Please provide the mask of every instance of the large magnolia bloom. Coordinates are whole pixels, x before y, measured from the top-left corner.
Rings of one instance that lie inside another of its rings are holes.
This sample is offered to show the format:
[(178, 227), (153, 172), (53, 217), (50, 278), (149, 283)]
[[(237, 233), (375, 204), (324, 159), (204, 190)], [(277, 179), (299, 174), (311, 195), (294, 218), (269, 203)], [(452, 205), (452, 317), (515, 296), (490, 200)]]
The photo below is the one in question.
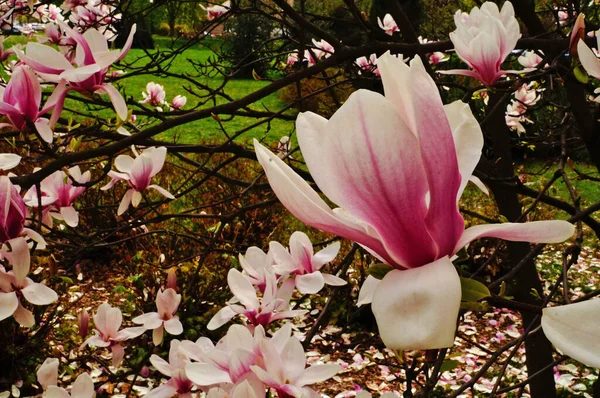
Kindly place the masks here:
[(332, 210), (308, 184), (278, 157), (255, 141), (255, 150), (276, 195), (294, 215), (307, 224), (358, 242), (382, 261), (396, 268), (375, 284), (372, 278), (363, 297), (370, 298), (381, 336), (387, 346), (396, 349), (432, 349), (452, 346), (461, 297), (460, 280), (450, 258), (468, 242), (483, 236), (522, 241), (554, 243), (563, 241), (573, 235), (574, 227), (566, 221), (552, 221), (479, 225), (466, 230), (457, 203), (481, 155), (484, 140), (479, 126), (467, 105), (459, 101), (443, 106), (437, 87), (418, 57), (411, 61), (410, 67), (397, 58), (385, 54), (377, 60), (386, 96), (360, 89), (328, 120), (310, 112), (300, 114), (296, 124), (299, 144), (309, 170), (320, 190), (340, 208)]
[(473, 69), (471, 70), (462, 70), (440, 71), (440, 73), (457, 74), (473, 77), (480, 80), (484, 84), (488, 86), (496, 83), (498, 79), (508, 73), (522, 73), (528, 71), (505, 71), (501, 69), (502, 64), (506, 58), (514, 49), (521, 35), (519, 25), (514, 15), (514, 11), (511, 1), (506, 1), (500, 11), (496, 3), (486, 2), (480, 8), (474, 7), (468, 15), (459, 10), (454, 17), (457, 29), (449, 35), (454, 45), (457, 55)]

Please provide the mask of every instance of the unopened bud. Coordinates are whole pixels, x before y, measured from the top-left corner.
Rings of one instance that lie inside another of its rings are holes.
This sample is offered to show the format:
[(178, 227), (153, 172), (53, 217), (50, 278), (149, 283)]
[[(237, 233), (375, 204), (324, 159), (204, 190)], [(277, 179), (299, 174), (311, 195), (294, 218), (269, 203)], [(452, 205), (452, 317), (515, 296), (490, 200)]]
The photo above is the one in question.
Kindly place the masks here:
[(167, 288), (170, 288), (174, 290), (177, 290), (177, 267), (171, 267), (168, 272), (167, 279)]
[(78, 315), (78, 334), (83, 338), (84, 338), (88, 335), (89, 323), (90, 316), (86, 309), (83, 309)]
[(141, 368), (140, 372), (140, 376), (141, 376), (145, 378), (149, 377), (150, 373), (149, 367), (145, 366)]

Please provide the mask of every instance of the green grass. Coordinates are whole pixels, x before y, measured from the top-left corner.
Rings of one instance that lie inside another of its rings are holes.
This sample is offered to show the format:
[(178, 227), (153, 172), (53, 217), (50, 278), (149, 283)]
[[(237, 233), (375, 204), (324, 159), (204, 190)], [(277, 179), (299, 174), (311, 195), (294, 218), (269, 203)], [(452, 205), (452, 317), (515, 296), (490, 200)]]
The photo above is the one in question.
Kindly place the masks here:
[[(221, 115), (222, 128), (217, 120), (209, 118), (193, 122), (174, 128), (163, 134), (158, 138), (181, 143), (197, 143), (209, 141), (224, 141), (226, 137), (223, 132), (223, 128), (229, 136), (257, 122), (257, 119), (244, 117), (231, 117), (227, 115)], [(190, 88), (192, 84), (185, 80), (172, 77), (163, 77), (147, 75), (132, 75), (120, 81), (121, 89), (125, 92), (127, 97), (132, 97), (136, 101), (142, 100), (142, 94), (148, 82), (153, 81), (164, 86), (167, 95), (166, 99), (169, 103), (172, 98), (179, 94), (187, 96), (187, 103), (183, 110), (195, 108), (199, 100), (186, 91), (185, 87)], [(213, 48), (222, 44), (217, 40), (208, 40), (205, 46), (195, 45), (173, 60), (170, 65), (169, 72), (179, 74), (184, 74), (212, 88), (219, 87), (223, 81), (222, 76), (206, 77), (198, 74), (189, 60), (196, 62), (205, 62), (216, 55), (207, 46)], [(255, 128), (241, 135), (238, 140), (245, 141), (255, 137), (262, 138), (266, 133), (268, 141), (278, 141), (281, 136), (290, 135), (293, 130), (293, 122), (288, 121), (274, 120), (269, 125), (265, 124)], [(234, 99), (239, 99), (269, 84), (269, 82), (250, 79), (234, 79), (229, 82), (223, 91)], [(255, 110), (271, 110), (276, 111), (285, 106), (276, 94), (272, 94), (251, 106)], [(138, 67), (148, 61), (143, 50), (132, 49), (127, 56), (124, 61)], [(172, 44), (171, 39), (157, 36), (154, 41), (158, 49), (170, 49)], [(206, 95), (207, 91), (194, 89), (198, 95)], [(218, 98), (217, 104), (225, 103), (226, 99)], [(211, 103), (203, 105), (200, 109), (212, 106)], [(177, 41), (174, 46), (179, 46), (183, 42)], [(145, 118), (141, 117), (138, 121), (143, 123)], [(131, 106), (135, 114), (136, 105)]]

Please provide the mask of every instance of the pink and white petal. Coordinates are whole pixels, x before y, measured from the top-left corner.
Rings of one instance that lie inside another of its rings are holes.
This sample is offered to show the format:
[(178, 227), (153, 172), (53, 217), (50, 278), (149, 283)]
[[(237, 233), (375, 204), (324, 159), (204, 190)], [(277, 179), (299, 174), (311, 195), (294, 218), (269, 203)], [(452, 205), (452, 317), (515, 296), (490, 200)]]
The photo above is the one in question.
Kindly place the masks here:
[(131, 327), (120, 330), (115, 338), (112, 339), (115, 341), (123, 341), (131, 339), (138, 337), (146, 331), (146, 327)]
[(13, 314), (17, 309), (19, 305), (19, 300), (15, 292), (0, 292), (0, 321), (4, 320), (13, 315)]
[(302, 376), (305, 370), (306, 360), (306, 355), (300, 342), (296, 337), (291, 337), (286, 342), (280, 354), (281, 361), (284, 367), (283, 371), (286, 379), (290, 380), (291, 383), (295, 384)]
[(134, 190), (132, 195), (131, 202), (134, 208), (137, 208), (141, 202), (142, 196), (141, 192)]
[(42, 118), (40, 118), (36, 120), (34, 124), (38, 133), (43, 140), (48, 143), (52, 143), (54, 134), (51, 127), (50, 127), (48, 119)]
[(124, 121), (127, 120), (128, 110), (127, 105), (123, 97), (119, 91), (112, 85), (108, 83), (106, 83), (96, 89), (95, 92), (102, 94), (107, 94), (116, 112), (120, 119)]
[(21, 291), (26, 300), (32, 304), (37, 305), (47, 305), (52, 303), (58, 300), (58, 296), (56, 292), (47, 286), (40, 283), (35, 283), (28, 279), (28, 284), (25, 288), (21, 289)]
[[(464, 230), (464, 221), (458, 209), (457, 198), (461, 182), (456, 149), (453, 136), (437, 86), (425, 69), (420, 57), (414, 57), (410, 65), (410, 73), (413, 104), (421, 154), (427, 178), (429, 189), (429, 206), (425, 220), (427, 230), (437, 245), (438, 251), (435, 258), (450, 254)], [(427, 261), (416, 265), (427, 264)]]
[(35, 326), (35, 319), (33, 313), (22, 306), (19, 301), (17, 308), (13, 314), (14, 319), (22, 326), (29, 328)]
[(101, 53), (108, 52), (109, 50), (108, 44), (105, 36), (99, 31), (95, 29), (88, 29), (83, 33), (83, 37), (87, 43), (92, 53)]
[(470, 70), (460, 69), (457, 69), (453, 70), (437, 70), (436, 72), (441, 74), (452, 75), (460, 75), (469, 77), (474, 78), (479, 80), (480, 78), (479, 74), (477, 72)]
[(36, 71), (41, 73), (58, 75), (64, 71), (73, 68), (70, 62), (66, 59), (64, 55), (57, 51), (52, 47), (35, 42), (28, 42), (26, 46), (26, 55), (21, 51), (16, 51), (19, 59)]
[(316, 253), (312, 258), (312, 265), (314, 270), (319, 270), (323, 265), (328, 263), (332, 261), (337, 255), (339, 251), (341, 245), (339, 241), (330, 245)]
[(121, 215), (127, 211), (131, 202), (134, 192), (137, 192), (133, 189), (129, 189), (125, 194), (122, 199), (119, 206), (117, 211), (117, 215)]
[(99, 335), (94, 335), (86, 340), (82, 345), (80, 348), (81, 349), (88, 345), (94, 347), (109, 347), (111, 343), (102, 339)]
[(44, 390), (52, 385), (56, 385), (58, 381), (58, 376), (59, 360), (56, 358), (46, 358), (44, 362), (40, 367), (36, 373), (38, 383), (41, 385)]
[(372, 303), (373, 297), (377, 288), (382, 281), (370, 275), (365, 279), (362, 286), (360, 290), (359, 295), (357, 302), (357, 306), (359, 307), (363, 305)]
[(149, 312), (151, 313), (146, 313), (136, 317), (132, 319), (132, 323), (133, 322), (137, 324), (142, 324), (145, 329), (149, 330), (154, 329), (160, 326), (163, 322), (163, 321), (157, 312)]
[(324, 364), (322, 365), (314, 365), (309, 367), (304, 370), (300, 378), (294, 383), (299, 386), (303, 386), (321, 382), (326, 380), (336, 375), (342, 368), (337, 364)]
[(593, 52), (585, 43), (581, 38), (577, 45), (577, 49), (579, 58), (582, 65), (586, 72), (595, 78), (600, 79), (600, 62)]
[[(23, 233), (30, 239), (37, 244), (36, 248), (40, 250), (42, 250), (46, 248), (46, 242), (42, 235), (37, 232), (33, 230), (28, 228), (24, 228)], [(44, 203), (43, 201), (42, 204)]]
[(124, 358), (125, 354), (124, 349), (121, 345), (117, 344), (111, 346), (112, 358), (112, 366), (116, 368), (120, 367), (119, 366), (122, 362)]
[(72, 388), (71, 393), (71, 397), (89, 398), (93, 398), (95, 390), (93, 381), (89, 374), (84, 372), (78, 376)]
[(121, 51), (121, 52), (120, 56), (115, 60), (118, 61), (124, 58), (127, 54), (131, 48), (133, 41), (134, 34), (136, 33), (136, 24), (133, 24), (128, 37)]
[(150, 188), (151, 188), (157, 191), (167, 198), (171, 199), (175, 199), (175, 196), (165, 189), (156, 184), (152, 184), (147, 187)]
[(164, 328), (162, 323), (159, 327), (154, 329), (152, 335), (153, 345), (158, 346), (162, 343), (164, 335)]
[(351, 239), (368, 247), (386, 260), (390, 264), (396, 263), (387, 252), (378, 237), (368, 232), (363, 225), (353, 221), (348, 217), (342, 217), (334, 212), (306, 182), (278, 157), (255, 140), (254, 145), (258, 160), (264, 169), (273, 190), (284, 206), (295, 216), (304, 223), (319, 229)]
[(228, 322), (238, 313), (232, 310), (231, 306), (227, 306), (222, 308), (212, 317), (207, 326), (207, 330), (215, 330), (226, 324)]
[(90, 64), (92, 65), (83, 66), (66, 70), (59, 75), (60, 79), (63, 79), (70, 83), (79, 83), (84, 81), (88, 79), (102, 70), (97, 64)]
[(181, 322), (177, 316), (176, 316), (172, 318), (171, 319), (164, 322), (164, 327), (167, 332), (172, 335), (179, 335), (184, 332), (183, 331), (183, 326)]
[(299, 275), (295, 276), (296, 287), (300, 293), (305, 294), (315, 294), (319, 292), (325, 286), (325, 281), (321, 272), (317, 271), (309, 274)]
[(61, 207), (60, 209), (60, 213), (62, 217), (66, 224), (73, 228), (77, 226), (78, 224), (79, 219), (79, 215), (78, 213), (73, 206), (69, 206), (67, 207)]
[[(143, 396), (147, 398), (171, 398), (177, 394), (177, 388), (172, 385), (168, 383), (160, 386), (151, 390)], [(182, 397), (181, 393), (178, 397)]]
[(288, 250), (280, 243), (276, 241), (271, 241), (269, 244), (269, 251), (272, 255), (275, 263), (273, 267), (274, 272), (278, 275), (285, 275), (299, 270), (298, 265), (294, 260)]
[(453, 344), (461, 298), (461, 286), (458, 274), (449, 258), (444, 257), (429, 264), (408, 270), (393, 270), (388, 273), (379, 284), (373, 296), (372, 309), (378, 325), (380, 335), (384, 343), (388, 348), (400, 350), (424, 350), (451, 347)]
[(129, 177), (128, 173), (130, 173), (133, 166), (134, 160), (131, 156), (125, 155), (118, 155), (115, 160), (114, 163), (115, 167), (121, 172), (123, 173), (127, 173), (127, 177)]
[(166, 158), (167, 151), (166, 147), (160, 147), (156, 148), (153, 148), (145, 154), (150, 155), (151, 159), (152, 170), (150, 173), (150, 177), (154, 176), (163, 168)]
[(71, 396), (67, 391), (62, 388), (55, 386), (49, 386), (45, 394), (45, 398), (71, 398)]
[(0, 154), (0, 169), (3, 170), (9, 170), (19, 165), (21, 158), (21, 156), (15, 154), (9, 153), (3, 153), (5, 154)]
[(457, 197), (458, 201), (468, 182), (471, 178), (474, 170), (481, 156), (483, 145), (483, 134), (479, 124), (473, 115), (469, 106), (461, 101), (456, 101), (443, 107), (448, 119), (452, 133), (459, 169), (461, 176), (461, 182)]
[(427, 212), (425, 197), (428, 187), (417, 139), (404, 122), (391, 102), (379, 94), (364, 90), (359, 90), (353, 94), (325, 125), (322, 118), (310, 113), (299, 114), (296, 124), (299, 144), (308, 167), (316, 183), (326, 196), (353, 216), (374, 228), (383, 240), (387, 253), (396, 260), (392, 263), (408, 267), (430, 262), (436, 256), (436, 247), (423, 222)]
[(273, 322), (278, 320), (283, 319), (293, 318), (305, 315), (309, 311), (305, 310), (289, 310), (287, 311), (283, 311), (275, 313), (271, 317), (270, 321)]
[(472, 183), (484, 193), (489, 196), (490, 194), (488, 189), (482, 181), (477, 177), (472, 175), (469, 179)]
[(207, 386), (222, 383), (231, 383), (232, 381), (228, 372), (220, 369), (211, 364), (205, 363), (193, 363), (185, 366), (185, 373), (188, 379), (189, 379), (194, 383), (200, 386)]
[(11, 248), (11, 252), (4, 252), (4, 255), (13, 268), (13, 274), (17, 283), (20, 285), (25, 281), (30, 269), (30, 254), (29, 247), (25, 238), (21, 237), (17, 237), (8, 241)]
[(271, 375), (271, 374), (260, 367), (255, 365), (251, 365), (251, 371), (265, 384), (270, 387), (271, 387), (275, 388), (280, 386), (280, 382)]
[(58, 119), (63, 108), (66, 95), (69, 90), (67, 86), (67, 80), (61, 79), (49, 98), (40, 112), (40, 116), (51, 110), (53, 111), (53, 113), (49, 123), (51, 127), (55, 124)]
[(455, 247), (453, 254), (457, 252), (463, 247), (473, 240), (483, 237), (489, 237), (502, 239), (512, 241), (538, 243), (559, 243), (568, 239), (574, 234), (575, 230), (574, 226), (567, 221), (555, 220), (548, 221), (538, 221), (522, 223), (512, 223), (490, 224), (479, 225), (471, 227), (465, 230), (463, 235)]
[(227, 281), (230, 289), (234, 295), (240, 302), (244, 306), (249, 309), (257, 309), (260, 304), (255, 289), (247, 277), (237, 270), (232, 268), (228, 273)]
[(162, 374), (166, 376), (171, 377), (173, 372), (173, 369), (169, 362), (166, 361), (154, 353), (152, 356), (151, 354), (150, 360), (151, 364)]
[(328, 274), (322, 274), (326, 285), (335, 286), (343, 286), (347, 284), (347, 282), (341, 278), (338, 277), (334, 275)]
[(557, 348), (563, 353), (580, 362), (589, 367), (600, 368), (600, 300), (595, 299), (585, 301), (556, 307), (550, 307), (544, 308), (541, 323), (545, 335), (553, 344)]

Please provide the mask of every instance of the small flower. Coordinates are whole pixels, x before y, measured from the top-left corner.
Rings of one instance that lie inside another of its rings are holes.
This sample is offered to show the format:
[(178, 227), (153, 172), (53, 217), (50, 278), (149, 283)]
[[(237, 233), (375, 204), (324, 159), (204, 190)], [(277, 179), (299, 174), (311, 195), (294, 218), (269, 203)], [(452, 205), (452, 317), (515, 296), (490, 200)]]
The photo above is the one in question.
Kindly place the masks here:
[(153, 82), (149, 82), (146, 86), (146, 91), (141, 93), (144, 99), (140, 103), (144, 104), (148, 104), (154, 106), (157, 110), (162, 111), (162, 106), (166, 104), (165, 99), (166, 93), (163, 86), (159, 84)]
[(391, 36), (394, 32), (399, 31), (399, 29), (395, 21), (391, 15), (390, 14), (386, 14), (383, 19), (383, 21), (378, 17), (377, 19), (379, 27), (383, 30), (385, 31), (385, 33)]
[(163, 339), (164, 330), (173, 335), (180, 335), (183, 331), (183, 327), (179, 319), (175, 314), (181, 301), (181, 295), (176, 293), (174, 289), (169, 288), (158, 293), (156, 299), (157, 312), (152, 312), (141, 315), (131, 320), (137, 324), (142, 324), (146, 330), (153, 330), (153, 344), (160, 345)]
[(186, 103), (187, 99), (186, 97), (181, 95), (176, 95), (178, 96), (174, 97), (172, 101), (170, 106), (170, 110), (179, 110), (183, 108), (183, 107)]

